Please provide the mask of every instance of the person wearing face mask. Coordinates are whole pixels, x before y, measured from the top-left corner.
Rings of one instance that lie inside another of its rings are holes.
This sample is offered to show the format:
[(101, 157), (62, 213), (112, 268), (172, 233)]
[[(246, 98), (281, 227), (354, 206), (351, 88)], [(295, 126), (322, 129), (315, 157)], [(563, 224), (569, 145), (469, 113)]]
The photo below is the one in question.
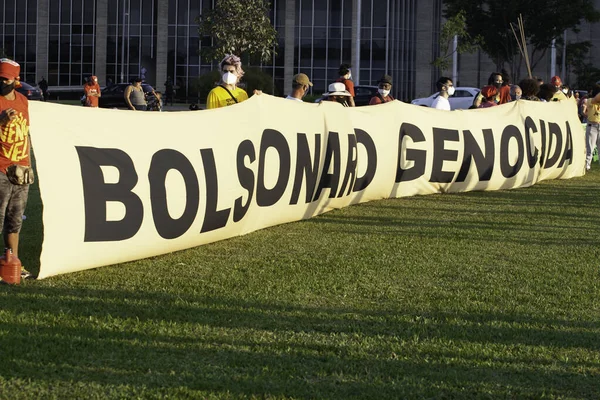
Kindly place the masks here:
[[(497, 93), (494, 101), (498, 104), (505, 104), (511, 100), (510, 93), (510, 87), (504, 84), (504, 79), (502, 74), (497, 72), (492, 72), (488, 80), (488, 86), (493, 86), (497, 88)], [(477, 109), (484, 100), (482, 93), (480, 92), (475, 98), (473, 104)], [(508, 74), (505, 75), (508, 76)]]
[(238, 87), (237, 84), (244, 74), (241, 65), (241, 61), (239, 57), (234, 55), (226, 55), (220, 63), (221, 79), (220, 84), (209, 92), (207, 99), (207, 109), (220, 108), (237, 104), (248, 99), (248, 95), (244, 89)]
[(345, 107), (350, 107), (348, 100), (351, 96), (349, 92), (345, 88), (344, 84), (340, 82), (333, 82), (328, 87), (328, 92), (324, 93), (323, 96), (325, 100), (339, 103)]
[(302, 102), (303, 97), (308, 93), (310, 87), (314, 86), (310, 81), (307, 75), (303, 73), (299, 73), (293, 77), (292, 86), (292, 93), (285, 98), (287, 99), (294, 100)]
[(84, 92), (86, 100), (84, 105), (88, 107), (93, 107), (97, 108), (99, 105), (99, 97), (101, 97), (101, 92), (100, 87), (98, 83), (98, 78), (95, 76), (90, 76), (84, 86)]
[(522, 95), (522, 89), (517, 85), (510, 85), (510, 91), (511, 101), (513, 101), (520, 100)]
[(562, 90), (562, 86), (563, 84), (561, 78), (558, 76), (553, 76), (550, 82), (553, 87), (554, 85), (555, 91), (551, 99), (551, 101), (558, 101), (567, 100), (567, 96), (565, 94)]
[(335, 82), (342, 82), (345, 86), (345, 90), (349, 92), (351, 96), (346, 100), (350, 107), (355, 107), (354, 99), (355, 93), (354, 88), (354, 84), (352, 80), (351, 68), (351, 64), (342, 64), (339, 68), (338, 72), (340, 77)]
[(439, 94), (437, 98), (433, 102), (431, 106), (433, 108), (442, 110), (451, 111), (451, 107), (448, 98), (454, 94), (455, 90), (453, 83), (451, 79), (447, 77), (440, 77), (436, 84)]
[[(19, 80), (20, 64), (3, 57), (0, 61), (0, 133), (0, 145), (2, 149), (0, 153), (0, 228), (2, 232), (5, 249), (11, 249), (13, 254), (18, 258), (19, 233), (22, 225), (23, 215), (27, 202), (28, 196), (29, 182), (22, 182), (16, 183), (9, 178), (10, 170), (14, 170), (14, 166), (31, 167), (29, 131), (29, 115), (27, 98), (14, 90)], [(30, 274), (23, 269), (21, 276), (26, 277)], [(6, 134), (10, 132), (15, 134)]]
[(385, 103), (395, 100), (390, 94), (392, 86), (392, 79), (390, 75), (384, 74), (378, 82), (378, 94), (372, 97), (368, 105), (373, 105)]

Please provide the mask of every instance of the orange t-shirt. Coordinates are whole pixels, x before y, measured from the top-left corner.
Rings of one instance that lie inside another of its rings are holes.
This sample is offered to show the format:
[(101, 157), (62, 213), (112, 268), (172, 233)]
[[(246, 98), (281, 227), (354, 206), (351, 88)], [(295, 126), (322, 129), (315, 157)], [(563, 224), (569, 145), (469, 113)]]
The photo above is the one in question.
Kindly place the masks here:
[(28, 101), (26, 97), (15, 91), (15, 100), (9, 100), (0, 95), (0, 113), (9, 108), (11, 108), (17, 111), (17, 118), (4, 124), (0, 125), (0, 172), (5, 173), (8, 166), (15, 164), (26, 166), (30, 165), (29, 117), (28, 108)]
[(94, 95), (100, 93), (100, 88), (98, 84), (97, 83), (93, 85), (84, 84), (84, 90), (86, 97), (86, 106), (93, 107), (98, 107), (99, 103), (99, 98)]

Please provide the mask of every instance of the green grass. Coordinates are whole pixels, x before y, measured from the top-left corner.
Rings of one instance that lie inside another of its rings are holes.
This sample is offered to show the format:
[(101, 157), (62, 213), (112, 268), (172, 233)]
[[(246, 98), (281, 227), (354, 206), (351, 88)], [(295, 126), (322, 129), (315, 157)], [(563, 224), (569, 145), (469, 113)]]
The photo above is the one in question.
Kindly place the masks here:
[[(600, 189), (600, 169), (596, 166), (585, 178), (545, 182), (530, 188), (507, 191), (422, 196), (373, 202), (334, 211), (312, 219), (266, 229), (252, 234), (155, 258), (24, 283), (17, 287), (0, 286), (0, 399), (259, 398), (338, 399), (455, 398), (537, 398), (592, 399), (600, 397)], [(22, 259), (32, 270), (41, 245), (41, 208), (35, 186), (32, 190), (22, 240)]]

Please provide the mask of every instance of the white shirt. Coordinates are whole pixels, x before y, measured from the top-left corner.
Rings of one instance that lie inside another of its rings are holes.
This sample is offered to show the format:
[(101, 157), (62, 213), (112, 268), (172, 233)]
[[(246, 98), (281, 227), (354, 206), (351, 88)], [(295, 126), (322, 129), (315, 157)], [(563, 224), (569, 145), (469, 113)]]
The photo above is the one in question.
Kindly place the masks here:
[(433, 108), (443, 110), (451, 111), (451, 107), (448, 99), (441, 95), (439, 95), (434, 101), (431, 106)]
[(295, 97), (293, 97), (289, 95), (286, 97), (286, 99), (291, 100), (296, 100), (302, 102), (304, 101)]

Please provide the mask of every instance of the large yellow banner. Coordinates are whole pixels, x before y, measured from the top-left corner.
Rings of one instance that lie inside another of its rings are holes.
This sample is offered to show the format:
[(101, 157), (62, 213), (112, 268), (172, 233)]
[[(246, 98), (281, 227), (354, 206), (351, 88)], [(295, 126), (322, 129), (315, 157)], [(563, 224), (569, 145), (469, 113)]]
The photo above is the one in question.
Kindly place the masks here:
[(150, 113), (73, 107), (39, 102), (30, 102), (31, 133), (43, 206), (44, 239), (41, 256), (39, 278), (159, 255), (243, 234), (274, 225), (308, 218), (347, 205), (386, 198), (445, 192), (508, 189), (533, 185), (540, 180), (577, 177), (584, 174), (585, 145), (574, 102), (542, 103), (521, 101), (487, 109), (447, 112), (395, 102), (370, 107), (346, 108), (334, 103), (307, 104), (261, 94), (235, 106), (220, 109), (191, 112)]

